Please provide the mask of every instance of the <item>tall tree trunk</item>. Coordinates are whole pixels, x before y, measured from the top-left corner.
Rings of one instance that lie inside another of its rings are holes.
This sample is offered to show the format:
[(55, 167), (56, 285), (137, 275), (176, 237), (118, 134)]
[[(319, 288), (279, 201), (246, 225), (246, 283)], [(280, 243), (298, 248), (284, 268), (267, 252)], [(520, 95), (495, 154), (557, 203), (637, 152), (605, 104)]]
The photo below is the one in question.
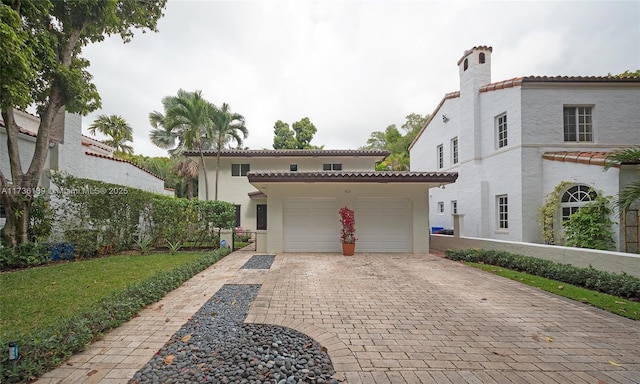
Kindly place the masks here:
[(22, 164), (20, 160), (19, 129), (15, 121), (13, 109), (1, 110), (7, 135), (7, 147), (11, 172), (11, 183), (6, 178), (0, 170), (0, 190), (11, 191), (3, 197), (7, 218), (2, 233), (2, 237), (7, 244), (13, 247), (29, 242), (29, 226), (32, 201), (32, 197), (38, 186), (40, 179), (49, 151), (49, 133), (52, 122), (62, 106), (62, 96), (60, 92), (60, 86), (55, 82), (52, 88), (48, 104), (40, 115), (40, 121), (32, 159), (27, 172), (23, 173)]
[(218, 151), (216, 157), (216, 169), (215, 188), (215, 201), (219, 200), (218, 199), (218, 181), (219, 177), (220, 157), (220, 151)]
[(187, 199), (189, 200), (193, 199), (194, 189), (193, 182), (193, 178), (189, 177), (187, 180)]
[(198, 149), (199, 149), (201, 164), (202, 162), (202, 169), (204, 174), (205, 188), (205, 199), (209, 201), (209, 195), (208, 180), (206, 167), (203, 154), (202, 148), (200, 144), (199, 143)]
[(216, 166), (215, 177), (216, 175), (215, 182), (215, 201), (219, 200), (218, 199), (218, 182), (219, 176), (220, 160), (221, 154), (222, 138), (219, 132), (218, 133), (217, 143), (216, 154)]

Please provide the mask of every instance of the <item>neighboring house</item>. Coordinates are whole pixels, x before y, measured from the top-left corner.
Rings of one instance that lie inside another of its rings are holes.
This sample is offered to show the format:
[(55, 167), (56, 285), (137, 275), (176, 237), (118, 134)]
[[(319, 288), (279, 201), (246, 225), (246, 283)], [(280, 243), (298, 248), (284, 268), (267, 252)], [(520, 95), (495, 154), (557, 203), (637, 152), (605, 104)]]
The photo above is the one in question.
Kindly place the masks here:
[[(104, 143), (81, 134), (82, 117), (77, 114), (73, 114), (62, 111), (56, 118), (52, 127), (52, 138), (48, 155), (40, 182), (40, 186), (44, 188), (50, 188), (50, 180), (45, 176), (47, 171), (62, 171), (79, 178), (86, 178), (140, 189), (161, 194), (173, 194), (173, 191), (164, 189), (164, 180), (158, 176), (128, 161), (113, 157), (113, 148)], [(25, 112), (15, 110), (15, 118), (20, 130), (19, 140), (19, 148), (23, 171), (27, 169), (32, 158), (39, 124), (38, 117)], [(6, 177), (11, 181), (11, 176), (4, 123), (0, 116), (0, 168)], [(0, 202), (0, 227), (4, 225), (4, 211)]]
[[(460, 176), (454, 185), (430, 190), (430, 222), (433, 227), (453, 228), (452, 214), (462, 215), (461, 236), (541, 243), (540, 210), (547, 195), (564, 180), (571, 183), (563, 193), (554, 228), (562, 237), (562, 221), (590, 200), (589, 189), (593, 188), (607, 196), (615, 196), (628, 182), (639, 179), (635, 165), (625, 164), (603, 171), (604, 158), (613, 151), (640, 145), (640, 79), (613, 76), (601, 77), (522, 77), (491, 83), (491, 47), (479, 46), (465, 52), (459, 62), (460, 90), (446, 94), (410, 147), (411, 170), (456, 171)], [(638, 211), (631, 210), (625, 227), (617, 224), (613, 228), (618, 250), (637, 249), (638, 227)], [(614, 215), (611, 220), (619, 222), (620, 218)]]
[[(236, 204), (236, 225), (244, 228), (266, 233), (266, 244), (261, 245), (266, 252), (340, 252), (340, 241), (339, 207), (347, 206), (355, 211), (357, 244), (355, 252), (403, 252), (428, 253), (428, 191), (429, 187), (453, 183), (457, 177), (456, 173), (432, 172), (375, 172), (375, 165), (387, 156), (389, 152), (354, 150), (222, 150), (220, 156), (218, 199)], [(209, 186), (209, 198), (213, 199), (215, 193), (216, 151), (207, 151), (205, 157)], [(201, 170), (199, 177), (199, 199), (205, 199), (204, 177)], [(188, 152), (187, 156), (199, 162), (198, 152)]]

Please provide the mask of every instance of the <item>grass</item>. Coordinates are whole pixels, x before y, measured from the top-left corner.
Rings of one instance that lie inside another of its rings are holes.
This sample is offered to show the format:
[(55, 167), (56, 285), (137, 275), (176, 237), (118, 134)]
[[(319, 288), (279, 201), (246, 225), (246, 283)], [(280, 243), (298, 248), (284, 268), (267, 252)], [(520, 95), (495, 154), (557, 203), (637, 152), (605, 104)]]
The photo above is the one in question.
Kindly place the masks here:
[(492, 265), (478, 263), (466, 262), (467, 265), (487, 271), (497, 275), (511, 279), (573, 300), (588, 304), (601, 309), (626, 317), (636, 320), (640, 320), (640, 303), (615, 296), (599, 292), (553, 280), (537, 276), (515, 271)]
[(63, 263), (0, 274), (0, 328), (3, 334), (8, 336), (26, 333), (32, 329), (50, 324), (60, 317), (68, 317), (114, 292), (147, 278), (162, 270), (168, 271), (201, 257), (203, 252), (181, 252), (174, 255), (162, 253), (146, 255), (120, 255), (103, 258)]

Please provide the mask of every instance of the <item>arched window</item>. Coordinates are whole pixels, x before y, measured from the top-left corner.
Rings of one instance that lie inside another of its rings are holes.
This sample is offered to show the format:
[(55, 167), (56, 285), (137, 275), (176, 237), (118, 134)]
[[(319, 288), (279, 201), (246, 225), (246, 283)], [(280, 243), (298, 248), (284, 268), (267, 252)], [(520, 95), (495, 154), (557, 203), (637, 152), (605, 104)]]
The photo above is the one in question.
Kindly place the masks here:
[(464, 61), (463, 68), (465, 72), (468, 68), (468, 59), (465, 59)]
[(484, 64), (485, 62), (485, 53), (481, 52), (480, 54), (479, 52), (479, 62), (480, 64)]
[(579, 210), (583, 206), (592, 201), (597, 197), (597, 193), (590, 187), (586, 185), (575, 185), (567, 190), (563, 195), (561, 200), (562, 222), (568, 220), (571, 215)]

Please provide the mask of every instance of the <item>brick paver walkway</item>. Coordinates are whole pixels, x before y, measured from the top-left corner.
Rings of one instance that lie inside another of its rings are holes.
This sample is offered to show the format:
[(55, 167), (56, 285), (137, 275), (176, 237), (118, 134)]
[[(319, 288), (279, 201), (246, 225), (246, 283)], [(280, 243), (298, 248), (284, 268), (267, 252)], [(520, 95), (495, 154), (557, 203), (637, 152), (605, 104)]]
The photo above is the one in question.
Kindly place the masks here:
[(70, 363), (45, 375), (38, 383), (125, 383), (203, 303), (225, 283), (263, 284), (245, 322), (269, 323), (288, 326), (308, 334), (326, 347), (340, 376), (352, 383), (640, 383), (640, 322), (635, 322), (431, 255), (371, 254), (349, 257), (333, 254), (277, 255), (271, 271), (238, 269), (253, 253), (236, 252), (194, 278), (160, 302), (151, 306), (130, 322), (108, 334), (82, 354), (73, 357)]

